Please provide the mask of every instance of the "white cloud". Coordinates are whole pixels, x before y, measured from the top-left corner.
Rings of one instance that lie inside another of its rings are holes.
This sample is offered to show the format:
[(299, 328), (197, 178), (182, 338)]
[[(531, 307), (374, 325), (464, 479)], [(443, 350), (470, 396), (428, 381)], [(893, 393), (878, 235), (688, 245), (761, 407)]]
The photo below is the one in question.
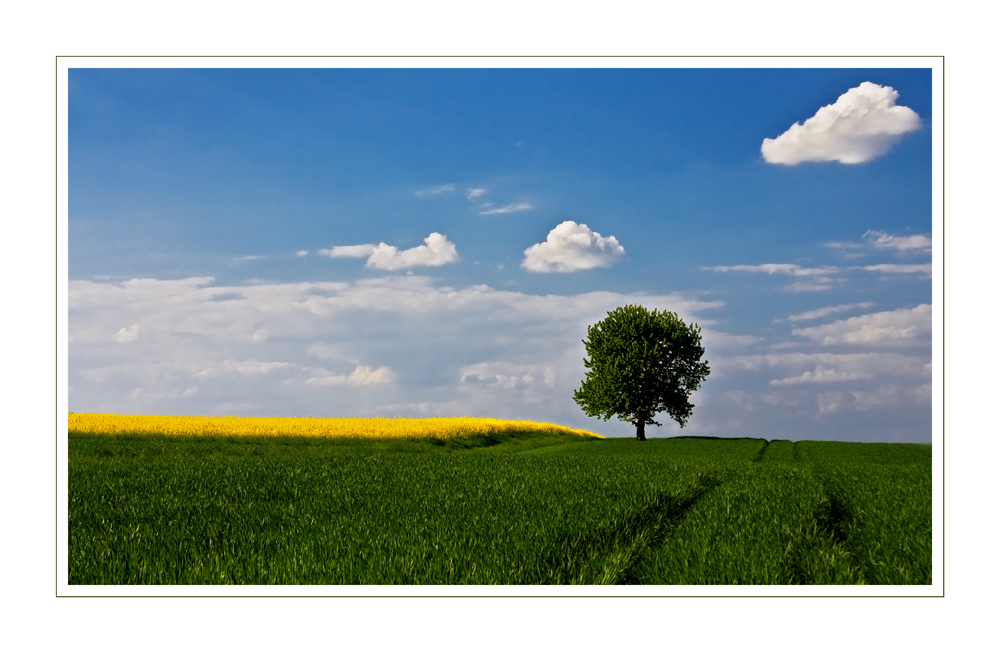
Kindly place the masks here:
[(367, 262), (366, 266), (386, 270), (396, 270), (419, 266), (439, 266), (457, 261), (458, 257), (455, 245), (449, 241), (445, 235), (434, 232), (424, 239), (425, 244), (402, 251), (393, 246), (381, 243), (374, 248)]
[(319, 250), (319, 254), (328, 256), (332, 258), (364, 258), (370, 256), (377, 246), (373, 244), (361, 244), (359, 245), (335, 246), (329, 249)]
[(492, 215), (512, 213), (532, 209), (531, 205), (525, 202), (517, 202), (493, 209), (479, 212), (480, 215)]
[(485, 194), (488, 190), (484, 188), (472, 188), (467, 190), (467, 198), (470, 200), (474, 200)]
[(545, 242), (533, 245), (525, 250), (525, 256), (521, 267), (534, 272), (569, 272), (599, 267), (609, 267), (618, 261), (625, 255), (625, 251), (614, 236), (603, 237), (590, 229), (584, 224), (578, 224), (572, 221), (566, 221), (553, 228), (548, 234)]
[(115, 334), (115, 340), (120, 343), (132, 342), (138, 339), (138, 324), (134, 324), (130, 327), (123, 327)]
[(368, 258), (366, 265), (377, 269), (396, 270), (419, 266), (440, 266), (458, 260), (457, 249), (444, 235), (434, 232), (424, 239), (425, 244), (404, 250), (399, 249), (386, 243), (338, 246), (325, 250), (320, 250), (320, 254), (335, 258)]
[(856, 308), (867, 308), (872, 306), (873, 302), (864, 302), (860, 303), (845, 304), (820, 308), (789, 316), (787, 320), (792, 322), (799, 321), (816, 319), (833, 314), (850, 310)]
[(891, 235), (885, 232), (869, 230), (862, 237), (868, 241), (870, 246), (880, 250), (894, 250), (901, 253), (920, 252), (930, 252), (932, 243), (931, 237), (921, 234), (906, 236), (897, 236)]
[(895, 104), (899, 93), (890, 87), (865, 82), (840, 96), (834, 104), (821, 107), (815, 115), (801, 124), (796, 123), (775, 139), (765, 138), (761, 146), (762, 155), (768, 163), (792, 165), (808, 161), (836, 161), (846, 164), (861, 163), (886, 153), (904, 134), (917, 130), (921, 124), (919, 116), (909, 108)]
[(793, 330), (791, 334), (804, 337), (824, 345), (848, 344), (854, 345), (903, 346), (922, 344), (928, 344), (931, 331), (931, 304), (923, 304), (912, 308), (881, 312), (847, 319), (819, 326)]
[(919, 275), (925, 278), (930, 278), (932, 273), (932, 263), (924, 264), (881, 264), (866, 266), (858, 266), (851, 269), (858, 269), (886, 274), (901, 275)]
[(362, 386), (392, 383), (395, 377), (394, 373), (387, 367), (383, 366), (376, 369), (360, 365), (349, 375), (326, 375), (318, 377), (310, 377), (303, 382), (307, 385), (319, 386), (328, 385), (341, 385)]
[(300, 250), (295, 253), (296, 256), (300, 257), (304, 257), (308, 255), (308, 250)]

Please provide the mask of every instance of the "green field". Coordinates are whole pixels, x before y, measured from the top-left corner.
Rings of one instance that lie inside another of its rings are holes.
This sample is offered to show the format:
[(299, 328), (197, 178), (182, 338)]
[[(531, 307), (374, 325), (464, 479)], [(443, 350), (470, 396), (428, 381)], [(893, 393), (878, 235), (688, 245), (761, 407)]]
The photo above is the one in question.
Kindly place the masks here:
[(324, 438), (120, 437), (69, 434), (69, 584), (77, 584), (787, 584), (931, 584), (931, 446), (697, 438), (584, 440), (572, 436), (381, 442)]

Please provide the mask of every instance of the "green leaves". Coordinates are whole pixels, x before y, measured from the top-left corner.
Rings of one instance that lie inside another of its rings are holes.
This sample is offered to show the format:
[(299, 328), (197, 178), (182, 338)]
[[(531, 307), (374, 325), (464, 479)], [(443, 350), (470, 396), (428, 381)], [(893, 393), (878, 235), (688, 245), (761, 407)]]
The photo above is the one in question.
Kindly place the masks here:
[(587, 338), (583, 340), (587, 353), (584, 364), (588, 371), (582, 385), (574, 394), (574, 399), (588, 416), (596, 416), (606, 420), (613, 416), (636, 425), (639, 430), (646, 424), (660, 425), (653, 418), (657, 413), (666, 412), (683, 427), (695, 407), (687, 400), (709, 374), (709, 364), (700, 360), (704, 354), (699, 325), (688, 325), (671, 312), (652, 310), (636, 305), (629, 305), (612, 310), (604, 320), (588, 328)]

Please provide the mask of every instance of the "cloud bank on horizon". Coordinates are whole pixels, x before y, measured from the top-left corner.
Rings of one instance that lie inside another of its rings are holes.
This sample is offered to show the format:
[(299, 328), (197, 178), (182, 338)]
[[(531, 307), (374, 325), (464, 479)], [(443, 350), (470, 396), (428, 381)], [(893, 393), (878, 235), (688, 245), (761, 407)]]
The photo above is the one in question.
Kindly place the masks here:
[[(692, 400), (696, 408), (685, 430), (668, 421), (651, 436), (687, 434), (766, 438), (930, 441), (932, 378), (931, 234), (928, 130), (929, 73), (897, 71), (880, 85), (840, 71), (758, 71), (755, 90), (780, 99), (765, 106), (751, 102), (740, 71), (366, 71), (354, 80), (335, 71), (305, 71), (313, 90), (334, 89), (314, 111), (309, 95), (268, 112), (274, 97), (300, 97), (283, 72), (201, 72), (259, 107), (244, 116), (225, 93), (188, 106), (187, 72), (163, 79), (154, 71), (72, 72), (71, 119), (69, 399), (71, 412), (318, 416), (488, 416), (553, 422), (615, 436), (635, 435), (629, 424), (586, 417), (571, 398), (582, 379), (585, 329), (619, 306), (632, 303), (670, 311), (701, 326), (711, 374)], [(802, 115), (791, 88), (811, 97), (839, 98), (772, 140), (775, 116)], [(123, 137), (99, 111), (126, 111), (150, 131)], [(793, 176), (775, 168), (808, 162), (867, 163), (865, 177), (844, 176), (849, 166), (801, 166)], [(210, 176), (198, 172), (203, 149), (212, 161), (234, 157)], [(285, 158), (272, 147), (274, 129), (299, 149)], [(229, 140), (232, 129), (211, 129), (216, 121), (268, 137)], [(395, 79), (409, 75), (430, 79), (405, 96)], [(700, 100), (721, 87), (735, 94), (717, 108)], [(731, 106), (748, 107), (738, 126), (723, 119)], [(170, 102), (141, 102), (150, 89), (161, 89)], [(457, 92), (468, 100), (460, 113), (449, 102)], [(243, 160), (253, 161), (268, 174), (238, 168)], [(290, 105), (300, 115), (294, 126), (286, 121)], [(154, 179), (172, 179), (161, 193)], [(172, 132), (170, 143), (151, 135)]]

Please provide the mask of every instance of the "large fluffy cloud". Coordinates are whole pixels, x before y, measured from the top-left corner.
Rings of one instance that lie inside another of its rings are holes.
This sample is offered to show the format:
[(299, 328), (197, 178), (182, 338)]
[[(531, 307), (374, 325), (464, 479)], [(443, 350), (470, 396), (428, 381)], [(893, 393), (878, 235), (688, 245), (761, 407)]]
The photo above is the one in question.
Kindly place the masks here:
[(765, 138), (761, 146), (762, 155), (768, 163), (791, 165), (809, 161), (835, 161), (846, 164), (861, 163), (886, 153), (903, 135), (919, 128), (921, 123), (918, 115), (908, 107), (895, 105), (898, 94), (893, 88), (865, 82), (840, 96), (834, 104), (821, 107), (815, 115), (801, 124), (796, 123), (775, 139)]
[(604, 237), (593, 231), (585, 224), (578, 224), (573, 221), (565, 221), (551, 230), (544, 242), (533, 245), (525, 250), (525, 257), (522, 263), (523, 268), (533, 272), (570, 272), (598, 267), (608, 267), (625, 257), (625, 250), (614, 236)]

